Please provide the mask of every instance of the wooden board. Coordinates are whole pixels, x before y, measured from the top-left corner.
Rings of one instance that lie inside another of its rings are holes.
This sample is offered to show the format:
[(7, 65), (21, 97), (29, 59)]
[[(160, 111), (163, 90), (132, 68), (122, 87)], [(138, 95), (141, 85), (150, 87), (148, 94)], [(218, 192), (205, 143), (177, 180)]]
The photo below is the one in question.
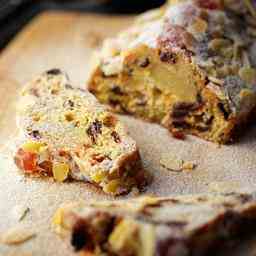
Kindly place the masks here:
[[(73, 255), (71, 248), (52, 232), (50, 220), (59, 203), (81, 199), (86, 200), (91, 198), (104, 199), (111, 199), (90, 185), (77, 182), (60, 184), (48, 179), (36, 179), (25, 177), (17, 171), (12, 160), (12, 142), (17, 134), (15, 122), (15, 104), (18, 92), (24, 82), (32, 78), (47, 69), (56, 67), (66, 70), (73, 82), (79, 86), (84, 86), (93, 45), (100, 39), (114, 34), (131, 23), (132, 17), (105, 16), (86, 14), (49, 12), (41, 15), (33, 20), (4, 51), (0, 57), (0, 149), (0, 235), (9, 228), (18, 225), (13, 215), (13, 208), (21, 205), (29, 207), (30, 211), (21, 224), (36, 229), (36, 237), (25, 243), (18, 246), (10, 246), (0, 245), (0, 255), (14, 255), (18, 256), (33, 255), (39, 256), (44, 255)], [(131, 136), (137, 140), (145, 167), (154, 177), (153, 183), (148, 187), (146, 193), (158, 195), (204, 192), (209, 190), (209, 185), (213, 182), (232, 182), (246, 188), (254, 189), (256, 182), (256, 127), (248, 128), (244, 137), (236, 144), (218, 147), (217, 145), (203, 141), (190, 135), (185, 141), (176, 140), (164, 129), (157, 125), (147, 123), (128, 117), (122, 116), (121, 119), (126, 123)], [(160, 165), (160, 159), (167, 154), (177, 156), (186, 161), (195, 161), (198, 166), (194, 171), (176, 173), (168, 171)], [(231, 255), (253, 255), (254, 240), (246, 245)]]

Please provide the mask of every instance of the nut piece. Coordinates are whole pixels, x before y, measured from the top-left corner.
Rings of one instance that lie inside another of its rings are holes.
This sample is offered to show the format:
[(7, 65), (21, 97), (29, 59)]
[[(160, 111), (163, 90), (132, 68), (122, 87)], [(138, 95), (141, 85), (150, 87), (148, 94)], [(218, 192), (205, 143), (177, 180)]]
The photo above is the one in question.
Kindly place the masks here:
[(24, 227), (17, 227), (9, 229), (6, 233), (4, 233), (1, 237), (1, 242), (4, 244), (10, 245), (19, 244), (24, 242), (36, 236), (36, 235), (35, 231)]
[(56, 163), (52, 165), (54, 166), (53, 167), (52, 170), (54, 179), (60, 182), (64, 181), (68, 176), (69, 171), (69, 167), (68, 164), (62, 163)]
[(178, 158), (172, 155), (168, 154), (165, 154), (161, 157), (160, 161), (160, 165), (161, 165), (165, 168), (171, 171), (178, 172), (182, 171), (183, 161), (182, 159), (178, 159)]

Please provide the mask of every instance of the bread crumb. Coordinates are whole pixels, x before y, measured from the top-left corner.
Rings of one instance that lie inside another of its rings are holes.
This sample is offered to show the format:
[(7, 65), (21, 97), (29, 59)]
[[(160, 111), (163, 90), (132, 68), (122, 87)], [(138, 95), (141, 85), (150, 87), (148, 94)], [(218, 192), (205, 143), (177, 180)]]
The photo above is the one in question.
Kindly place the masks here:
[(184, 162), (182, 166), (182, 170), (190, 171), (194, 170), (197, 166), (197, 164), (191, 161), (187, 161), (189, 162)]
[(4, 233), (3, 234), (1, 237), (0, 241), (4, 244), (9, 245), (13, 245), (23, 243), (36, 236), (36, 235), (35, 231), (29, 228), (18, 226), (20, 227), (15, 227), (11, 228)]
[(180, 159), (172, 155), (168, 154), (164, 154), (160, 159), (160, 165), (167, 169), (167, 170), (177, 172), (186, 171), (190, 171), (196, 168), (197, 166), (197, 164), (193, 161), (186, 161), (182, 159)]

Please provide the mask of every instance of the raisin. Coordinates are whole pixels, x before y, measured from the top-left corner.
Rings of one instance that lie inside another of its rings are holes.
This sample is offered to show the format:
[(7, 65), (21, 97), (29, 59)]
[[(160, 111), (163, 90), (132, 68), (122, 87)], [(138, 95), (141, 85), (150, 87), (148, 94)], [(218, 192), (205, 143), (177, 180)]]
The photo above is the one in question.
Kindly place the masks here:
[(196, 129), (201, 132), (205, 132), (209, 130), (211, 128), (209, 126), (205, 125), (199, 125), (195, 127), (197, 128)]
[(99, 154), (94, 154), (90, 157), (92, 157), (91, 161), (90, 161), (92, 166), (96, 165), (94, 164), (100, 163), (106, 159), (110, 159), (108, 156)]
[(74, 123), (74, 127), (79, 127), (80, 125), (80, 121), (75, 121)]
[(184, 47), (185, 52), (184, 52), (187, 57), (190, 58), (193, 56), (194, 56), (194, 52), (191, 51), (185, 48)]
[(143, 59), (138, 62), (138, 65), (143, 68), (146, 68), (150, 63), (149, 58), (147, 57)]
[(209, 117), (206, 116), (204, 119), (205, 124), (207, 125), (211, 125), (213, 121), (214, 117), (215, 116), (209, 116), (211, 117), (207, 116)]
[(176, 119), (172, 121), (172, 125), (176, 128), (188, 129), (191, 128), (190, 124), (189, 124), (184, 120), (182, 119), (178, 120), (180, 119)]
[(203, 102), (203, 99), (200, 93), (197, 93), (196, 98), (197, 99), (197, 103), (195, 104), (200, 105), (198, 107), (202, 106)]
[(63, 157), (67, 159), (71, 160), (72, 158), (69, 152), (68, 152), (64, 150), (60, 150), (59, 152), (59, 156)]
[(173, 109), (178, 110), (178, 109), (181, 110), (181, 109), (184, 110), (190, 110), (190, 108), (192, 108), (194, 104), (195, 103), (182, 102), (178, 102), (174, 104)]
[(186, 116), (188, 114), (188, 110), (184, 109), (173, 109), (172, 114), (171, 112), (171, 116), (175, 118), (182, 117)]
[(114, 84), (111, 89), (111, 90), (114, 94), (119, 95), (121, 96), (125, 94), (118, 85)]
[(52, 162), (50, 161), (44, 161), (41, 163), (37, 165), (43, 170), (43, 171), (47, 173), (47, 175), (52, 176)]
[(206, 85), (208, 85), (210, 82), (209, 78), (207, 77), (206, 76), (204, 83)]
[(112, 131), (114, 132), (111, 132), (111, 135), (116, 143), (120, 143), (121, 141), (120, 137), (116, 131)]
[(97, 135), (102, 133), (101, 129), (102, 127), (102, 123), (96, 119), (89, 127), (87, 130), (87, 134), (90, 136), (93, 143), (97, 143), (96, 142)]
[(75, 250), (75, 251), (79, 251), (85, 247), (88, 240), (87, 227), (86, 223), (82, 221), (78, 221), (74, 226), (71, 238), (71, 243)]
[(106, 156), (98, 154), (94, 154), (92, 157), (92, 159), (97, 161), (98, 162), (102, 162), (105, 158), (106, 160)]
[(118, 106), (120, 103), (120, 101), (115, 99), (109, 99), (109, 104), (114, 107)]
[(49, 70), (46, 72), (46, 74), (51, 75), (58, 75), (62, 73), (60, 69), (55, 69), (57, 68)]
[(73, 108), (74, 106), (74, 102), (73, 101), (69, 99), (70, 100), (65, 101), (63, 105), (64, 107), (68, 107)]
[(196, 109), (195, 106), (199, 105), (194, 103), (180, 102), (178, 102), (174, 104), (172, 109), (171, 116), (172, 117), (176, 118), (183, 117), (188, 114), (190, 110), (192, 110)]
[(220, 9), (222, 7), (221, 2), (222, 1), (210, 0), (197, 0), (196, 2), (199, 7), (212, 10)]
[(227, 120), (229, 118), (229, 114), (230, 114), (226, 109), (223, 103), (218, 103), (218, 107), (223, 114), (225, 120)]
[(167, 51), (163, 52), (161, 51), (159, 55), (160, 56), (160, 60), (163, 62), (167, 62), (171, 64), (175, 64), (176, 62), (176, 55), (174, 53), (168, 52)]
[(34, 130), (28, 134), (30, 135), (30, 136), (36, 139), (40, 139), (41, 137), (41, 136), (38, 130)]
[(173, 137), (180, 140), (184, 140), (185, 138), (185, 134), (183, 132), (179, 131), (173, 131), (172, 133)]

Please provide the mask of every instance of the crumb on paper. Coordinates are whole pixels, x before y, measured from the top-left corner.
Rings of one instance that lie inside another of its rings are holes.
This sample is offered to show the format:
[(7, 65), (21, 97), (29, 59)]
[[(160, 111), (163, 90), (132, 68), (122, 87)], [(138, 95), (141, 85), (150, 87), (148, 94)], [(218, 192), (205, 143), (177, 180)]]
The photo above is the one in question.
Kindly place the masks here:
[(86, 39), (85, 37), (87, 43), (89, 47), (94, 48), (96, 48), (100, 46), (102, 42), (103, 38), (102, 35), (101, 35), (97, 32), (93, 31), (89, 31), (86, 35)]
[(167, 169), (167, 170), (175, 172), (188, 171), (194, 170), (197, 166), (197, 164), (193, 161), (186, 161), (182, 159), (180, 159), (172, 155), (168, 154), (164, 154), (160, 159), (160, 165)]
[(22, 221), (26, 217), (30, 210), (30, 208), (24, 205), (17, 205), (13, 207), (12, 212), (12, 217), (17, 221)]
[(208, 186), (208, 191), (211, 192), (224, 193), (235, 192), (240, 191), (241, 187), (240, 183), (235, 181), (220, 181), (218, 182), (211, 182)]
[(34, 230), (30, 228), (26, 227), (21, 227), (15, 227), (11, 228), (1, 235), (1, 239), (0, 240), (3, 244), (10, 245), (20, 244), (25, 242), (36, 236), (36, 234)]

